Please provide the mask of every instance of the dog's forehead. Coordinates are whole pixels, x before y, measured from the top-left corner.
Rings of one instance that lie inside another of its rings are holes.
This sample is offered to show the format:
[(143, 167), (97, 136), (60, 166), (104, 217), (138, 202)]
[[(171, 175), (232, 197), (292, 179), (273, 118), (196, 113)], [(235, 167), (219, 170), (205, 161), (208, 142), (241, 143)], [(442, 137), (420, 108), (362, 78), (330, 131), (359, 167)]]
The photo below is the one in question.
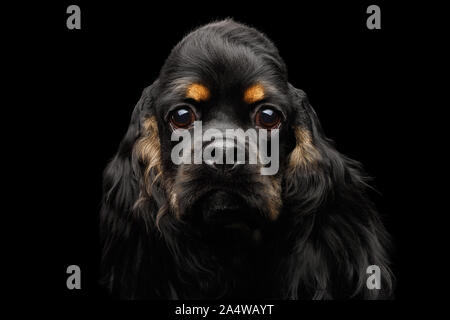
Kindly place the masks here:
[(281, 93), (277, 87), (269, 81), (261, 77), (259, 78), (256, 77), (249, 81), (237, 81), (229, 84), (223, 83), (213, 83), (199, 76), (195, 77), (181, 77), (172, 81), (170, 85), (170, 90), (174, 93), (182, 98), (192, 99), (197, 102), (205, 102), (210, 100), (212, 96), (221, 94), (229, 97), (233, 92), (243, 102), (250, 105), (266, 98), (269, 96), (280, 95)]
[(263, 98), (268, 94), (276, 94), (280, 86), (286, 85), (286, 76), (283, 62), (278, 56), (270, 55), (272, 48), (266, 52), (261, 47), (257, 50), (244, 42), (232, 42), (222, 36), (215, 33), (209, 33), (205, 31), (191, 34), (184, 39), (174, 49), (161, 70), (161, 79), (166, 91), (199, 101), (204, 101), (220, 93), (230, 94), (239, 93), (242, 99), (248, 103), (252, 103)]
[(168, 89), (173, 93), (185, 96), (198, 101), (204, 101), (220, 93), (230, 94), (234, 92), (238, 93), (247, 92), (241, 96), (247, 103), (252, 103), (255, 98), (263, 98), (266, 93), (277, 93), (277, 82), (272, 80), (274, 78), (271, 72), (262, 68), (261, 63), (253, 61), (250, 57), (248, 64), (241, 58), (241, 62), (235, 61), (228, 63), (225, 60), (219, 61), (212, 59), (197, 61), (187, 58), (178, 60), (179, 64), (172, 66), (178, 70), (169, 75), (165, 84)]

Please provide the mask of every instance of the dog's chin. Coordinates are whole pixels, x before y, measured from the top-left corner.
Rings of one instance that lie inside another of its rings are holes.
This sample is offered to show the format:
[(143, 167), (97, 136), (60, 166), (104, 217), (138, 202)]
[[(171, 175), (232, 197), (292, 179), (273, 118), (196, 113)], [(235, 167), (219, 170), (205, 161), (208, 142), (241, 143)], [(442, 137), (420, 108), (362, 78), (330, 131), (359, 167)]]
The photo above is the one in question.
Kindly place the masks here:
[(226, 190), (214, 190), (209, 192), (200, 198), (193, 207), (193, 216), (196, 222), (211, 228), (220, 228), (250, 230), (258, 229), (264, 224), (265, 220), (258, 209), (250, 207), (242, 196), (233, 192)]

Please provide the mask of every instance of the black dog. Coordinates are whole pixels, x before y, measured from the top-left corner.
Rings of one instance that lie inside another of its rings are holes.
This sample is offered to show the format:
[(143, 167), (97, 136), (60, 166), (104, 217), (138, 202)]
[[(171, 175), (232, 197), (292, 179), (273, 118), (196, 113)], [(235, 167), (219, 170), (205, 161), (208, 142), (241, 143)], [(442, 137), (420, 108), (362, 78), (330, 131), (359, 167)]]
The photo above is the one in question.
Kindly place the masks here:
[[(288, 84), (286, 67), (273, 43), (256, 30), (228, 19), (204, 26), (187, 35), (172, 51), (155, 82), (145, 90), (133, 113), (130, 125), (117, 153), (105, 171), (101, 224), (103, 248), (102, 265), (103, 281), (115, 297), (130, 299), (140, 298), (165, 299), (230, 298), (308, 299), (391, 298), (393, 281), (386, 252), (388, 236), (373, 206), (366, 196), (367, 187), (359, 164), (340, 154), (323, 134), (317, 117), (304, 92)], [(218, 130), (260, 128), (279, 133), (279, 169), (275, 175), (261, 175), (261, 164), (223, 164), (219, 162), (175, 165), (171, 158), (172, 149), (177, 142), (170, 141), (173, 130), (185, 129), (192, 133), (194, 120), (202, 120), (203, 129), (214, 128)], [(377, 265), (381, 271), (381, 289), (369, 289), (365, 282), (369, 276), (366, 271), (369, 265)]]

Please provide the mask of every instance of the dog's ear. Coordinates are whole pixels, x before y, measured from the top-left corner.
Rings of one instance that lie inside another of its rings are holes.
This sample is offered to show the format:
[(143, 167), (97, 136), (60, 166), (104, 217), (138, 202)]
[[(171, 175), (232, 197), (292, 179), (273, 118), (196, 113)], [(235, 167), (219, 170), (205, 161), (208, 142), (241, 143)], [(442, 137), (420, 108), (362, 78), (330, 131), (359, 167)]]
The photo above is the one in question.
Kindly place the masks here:
[[(136, 143), (143, 133), (143, 128), (145, 124), (144, 120), (154, 121), (153, 114), (154, 112), (153, 107), (154, 91), (157, 81), (145, 89), (140, 98), (133, 111), (128, 129), (120, 144), (117, 152), (106, 168), (104, 172), (103, 190), (104, 194), (104, 205), (110, 206), (119, 211), (118, 214), (126, 214), (131, 210), (138, 197), (139, 187), (140, 169), (134, 155), (134, 148)], [(156, 127), (151, 129), (157, 130)]]
[[(134, 109), (128, 129), (115, 155), (104, 171), (102, 206), (100, 216), (100, 231), (102, 246), (102, 258), (101, 265), (102, 278), (101, 282), (114, 293), (119, 293), (122, 298), (134, 298), (138, 297), (148, 275), (157, 274), (162, 271), (152, 272), (152, 268), (156, 268), (157, 264), (149, 262), (144, 252), (152, 252), (152, 256), (157, 260), (159, 251), (154, 241), (151, 241), (152, 216), (156, 215), (156, 205), (148, 200), (145, 215), (139, 212), (140, 207), (135, 205), (142, 196), (145, 159), (141, 159), (138, 153), (149, 154), (156, 160), (159, 156), (159, 140), (154, 113), (154, 100), (158, 80), (143, 91), (142, 95)], [(141, 148), (149, 147), (154, 149), (136, 150), (139, 143), (141, 143)], [(132, 279), (140, 279), (142, 283), (138, 283)], [(141, 268), (146, 268), (144, 273)], [(156, 282), (153, 287), (158, 287)]]
[[(290, 92), (296, 115), (292, 124), (295, 146), (289, 156), (284, 185), (285, 204), (289, 211), (287, 215), (292, 232), (289, 236), (293, 248), (286, 262), (286, 296), (293, 299), (302, 298), (327, 299), (352, 298), (362, 298), (371, 299), (391, 296), (393, 280), (386, 251), (389, 241), (388, 235), (373, 205), (367, 195), (368, 186), (359, 163), (339, 153), (325, 136), (315, 112), (309, 103), (306, 94), (290, 85)], [(368, 277), (367, 268), (372, 265), (376, 265), (381, 269), (380, 289), (371, 289), (366, 285)]]

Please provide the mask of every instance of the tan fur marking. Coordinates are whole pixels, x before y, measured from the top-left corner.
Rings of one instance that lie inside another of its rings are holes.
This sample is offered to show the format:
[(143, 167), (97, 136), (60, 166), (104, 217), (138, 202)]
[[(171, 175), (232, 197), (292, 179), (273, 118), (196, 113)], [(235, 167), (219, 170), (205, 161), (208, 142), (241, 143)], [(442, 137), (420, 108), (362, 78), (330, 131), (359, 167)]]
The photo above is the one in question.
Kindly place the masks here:
[(289, 162), (289, 166), (292, 168), (302, 167), (306, 167), (315, 163), (320, 157), (318, 150), (314, 146), (312, 140), (311, 135), (309, 131), (305, 129), (300, 127), (295, 127), (296, 146), (290, 155)]
[(275, 178), (275, 177), (271, 179), (271, 183), (268, 192), (269, 199), (267, 204), (268, 208), (269, 218), (273, 221), (277, 219), (280, 212), (282, 206), (281, 193), (281, 179), (279, 178)]
[(177, 206), (177, 197), (176, 193), (172, 191), (170, 194), (170, 201), (171, 207), (174, 209), (172, 210), (176, 210)]
[(169, 203), (169, 207), (178, 219), (179, 218), (178, 201), (177, 193), (174, 187), (174, 183), (175, 184), (173, 179), (170, 179), (168, 182), (167, 180), (166, 189), (168, 193)]
[(210, 96), (210, 92), (208, 88), (201, 84), (197, 83), (192, 83), (194, 84), (190, 84), (186, 90), (186, 97), (189, 98), (193, 99), (196, 101), (203, 101), (208, 100)]
[(262, 84), (258, 83), (251, 86), (245, 90), (243, 99), (247, 104), (251, 104), (261, 100), (264, 99), (265, 95), (265, 90)]
[[(134, 149), (135, 156), (145, 165), (144, 178), (144, 182), (147, 195), (150, 196), (152, 185), (160, 178), (162, 170), (161, 169), (161, 161), (160, 146), (157, 123), (156, 122), (155, 117), (150, 117), (143, 121), (143, 131), (142, 135), (136, 143)], [(154, 173), (153, 181), (150, 181), (152, 168), (155, 170)]]

